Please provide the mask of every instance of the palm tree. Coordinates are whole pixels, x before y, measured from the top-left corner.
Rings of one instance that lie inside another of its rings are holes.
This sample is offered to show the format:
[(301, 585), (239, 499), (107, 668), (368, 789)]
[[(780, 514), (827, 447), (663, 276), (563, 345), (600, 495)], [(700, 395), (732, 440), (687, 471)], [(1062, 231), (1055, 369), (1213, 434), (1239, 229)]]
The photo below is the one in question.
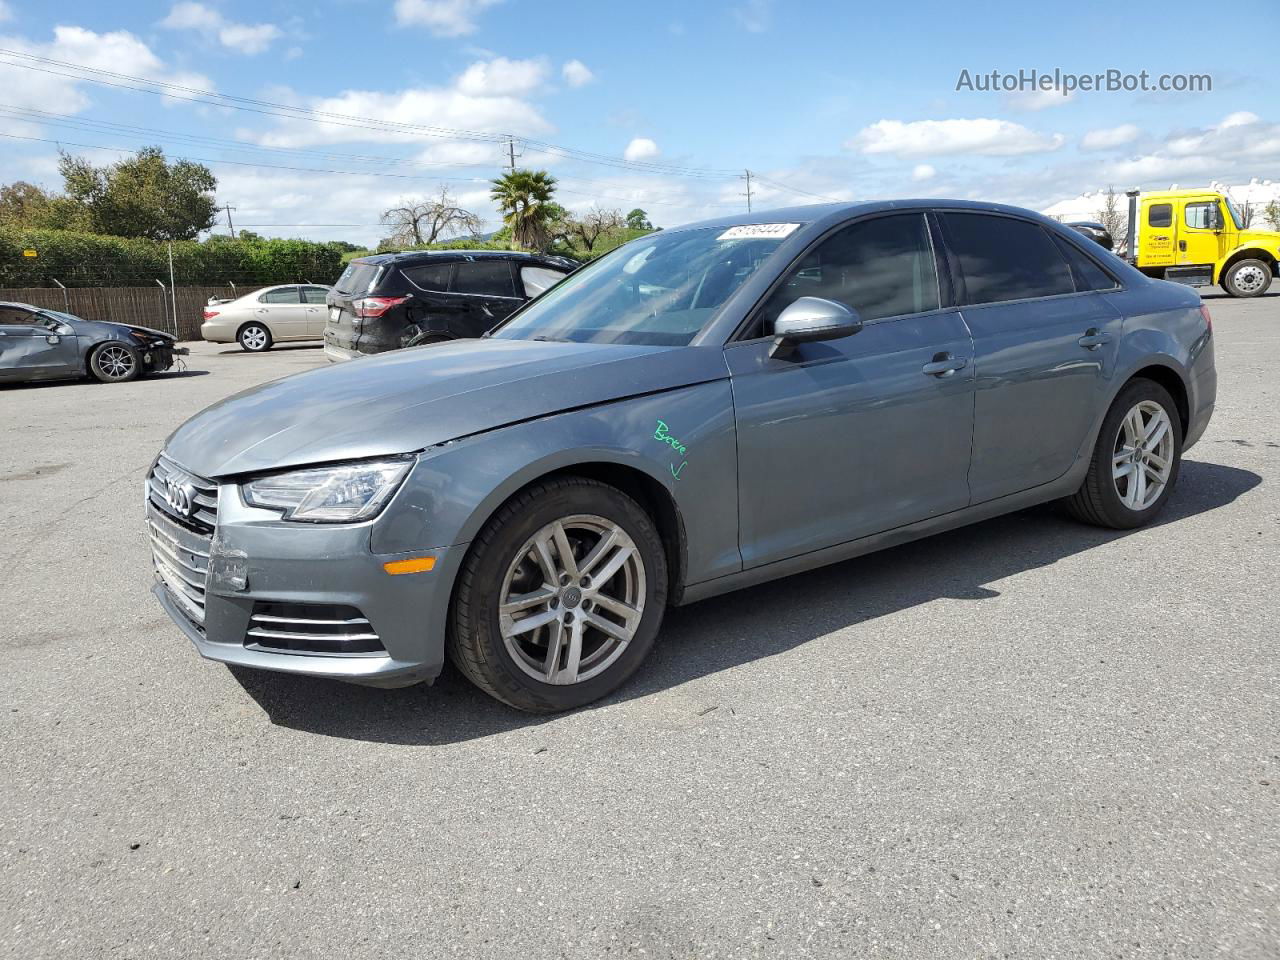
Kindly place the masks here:
[(545, 171), (513, 170), (492, 181), (491, 198), (498, 204), (515, 243), (521, 247), (533, 250), (544, 250), (549, 244), (548, 220), (556, 207), (552, 201), (557, 180)]

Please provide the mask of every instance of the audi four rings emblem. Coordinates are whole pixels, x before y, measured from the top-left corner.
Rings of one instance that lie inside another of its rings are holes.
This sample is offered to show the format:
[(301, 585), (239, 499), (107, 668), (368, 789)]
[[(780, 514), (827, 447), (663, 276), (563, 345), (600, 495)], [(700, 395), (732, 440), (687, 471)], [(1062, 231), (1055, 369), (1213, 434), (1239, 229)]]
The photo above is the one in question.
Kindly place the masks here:
[(163, 483), (165, 500), (176, 513), (184, 517), (189, 517), (193, 514), (195, 489), (193, 485), (173, 476), (169, 476), (164, 479)]

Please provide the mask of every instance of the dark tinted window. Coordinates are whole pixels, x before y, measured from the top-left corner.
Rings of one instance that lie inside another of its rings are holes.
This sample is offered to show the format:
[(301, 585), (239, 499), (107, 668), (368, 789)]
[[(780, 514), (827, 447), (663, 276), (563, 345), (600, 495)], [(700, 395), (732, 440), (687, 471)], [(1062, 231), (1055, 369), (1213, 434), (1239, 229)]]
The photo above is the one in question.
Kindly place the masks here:
[(348, 294), (363, 294), (370, 291), (379, 274), (381, 269), (380, 265), (361, 261), (352, 261), (335, 284), (335, 288), (338, 292)]
[(905, 214), (866, 220), (838, 231), (805, 256), (766, 303), (763, 312), (763, 325), (756, 334), (768, 335), (777, 316), (791, 303), (805, 295), (840, 301), (858, 312), (863, 321), (936, 309), (939, 305), (936, 269), (923, 214)]
[(421, 289), (443, 292), (448, 290), (450, 272), (452, 268), (452, 263), (430, 263), (420, 265), (401, 268), (401, 273), (413, 284)]
[(294, 286), (290, 286), (267, 291), (259, 295), (258, 301), (265, 304), (296, 304), (300, 303), (298, 288)]
[(1148, 225), (1152, 227), (1166, 228), (1171, 226), (1173, 221), (1172, 204), (1167, 203), (1151, 204), (1148, 213)]
[(1215, 225), (1215, 215), (1218, 205), (1214, 202), (1198, 202), (1186, 204), (1184, 216), (1186, 226), (1198, 229), (1213, 229)]
[(1037, 224), (1006, 217), (963, 213), (944, 213), (948, 236), (958, 258), (967, 291), (967, 303), (976, 304), (1049, 296), (1074, 292), (1075, 286), (1066, 262), (1048, 233)]
[(328, 292), (327, 288), (316, 286), (302, 287), (303, 301), (308, 304), (325, 304)]
[(1071, 243), (1058, 237), (1053, 237), (1069, 265), (1077, 291), (1115, 289), (1117, 282), (1088, 257)]
[(469, 294), (510, 297), (515, 297), (510, 265), (506, 260), (486, 260), (480, 261), (457, 263), (452, 288), (454, 292)]
[(0, 324), (9, 325), (33, 325), (38, 323), (39, 317), (26, 309), (11, 307), (0, 307)]

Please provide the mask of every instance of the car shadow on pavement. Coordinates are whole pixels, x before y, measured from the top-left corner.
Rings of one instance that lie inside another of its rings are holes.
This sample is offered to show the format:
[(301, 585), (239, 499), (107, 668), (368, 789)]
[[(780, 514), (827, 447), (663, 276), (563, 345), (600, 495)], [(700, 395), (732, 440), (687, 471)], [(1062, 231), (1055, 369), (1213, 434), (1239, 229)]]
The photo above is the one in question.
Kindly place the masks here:
[[(791, 649), (817, 637), (941, 598), (979, 599), (998, 595), (989, 584), (1133, 534), (1081, 525), (1048, 504), (799, 575), (668, 611), (659, 644), (628, 683), (600, 706), (643, 697), (695, 679)], [(461, 742), (558, 719), (524, 714), (488, 698), (448, 666), (434, 685), (385, 690), (232, 667), (231, 672), (274, 724), (321, 735), (396, 744), (433, 745)], [(1175, 495), (1153, 526), (1169, 524), (1225, 506), (1262, 482), (1256, 473), (1224, 465), (1186, 460)]]

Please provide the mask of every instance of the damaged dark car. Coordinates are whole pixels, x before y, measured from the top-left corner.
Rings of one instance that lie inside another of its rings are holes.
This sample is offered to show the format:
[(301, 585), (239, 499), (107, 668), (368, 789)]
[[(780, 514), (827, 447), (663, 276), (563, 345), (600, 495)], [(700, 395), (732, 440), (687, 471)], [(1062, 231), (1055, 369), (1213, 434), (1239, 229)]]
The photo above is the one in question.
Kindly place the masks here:
[(174, 363), (175, 356), (185, 355), (190, 351), (176, 346), (176, 338), (168, 333), (130, 324), (87, 320), (68, 313), (15, 302), (0, 302), (0, 382), (78, 378), (91, 377), (105, 383), (129, 382), (145, 375), (168, 370)]
[(330, 360), (342, 360), (426, 344), (479, 337), (512, 314), (517, 308), (551, 287), (579, 265), (567, 258), (515, 252), (450, 250), (382, 254), (352, 260), (327, 297), (328, 316), (324, 334), (324, 350)]

